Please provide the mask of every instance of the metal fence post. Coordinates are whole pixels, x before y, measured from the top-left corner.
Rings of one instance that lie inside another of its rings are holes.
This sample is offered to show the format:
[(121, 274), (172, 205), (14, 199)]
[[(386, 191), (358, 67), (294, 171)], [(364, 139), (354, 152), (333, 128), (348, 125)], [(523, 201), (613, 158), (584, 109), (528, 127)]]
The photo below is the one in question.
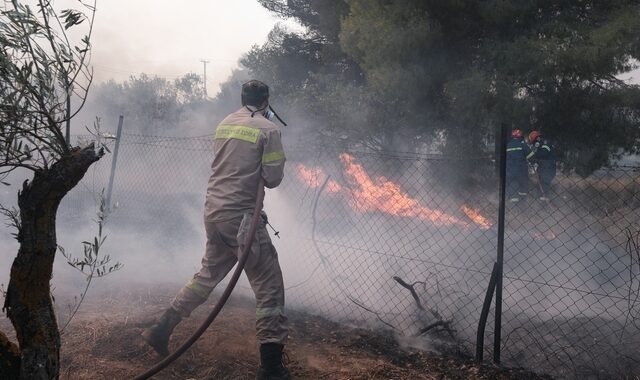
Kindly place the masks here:
[(482, 363), (483, 359), (484, 345), (484, 337), (486, 325), (491, 303), (493, 298), (493, 294), (496, 288), (497, 270), (497, 263), (494, 263), (488, 287), (486, 292), (485, 297), (477, 330), (476, 351), (476, 356), (475, 358), (477, 362)]
[(500, 345), (501, 341), (502, 309), (503, 268), (504, 252), (505, 216), (506, 177), (506, 148), (508, 133), (508, 127), (506, 123), (501, 123), (500, 132), (500, 168), (499, 209), (498, 230), (497, 253), (496, 268), (497, 266), (496, 283), (495, 323), (494, 339), (493, 360), (495, 364), (500, 364), (500, 359), (501, 349)]
[(114, 148), (112, 160), (110, 176), (106, 195), (105, 202), (105, 209), (107, 215), (111, 212), (111, 200), (113, 188), (116, 167), (118, 155), (119, 147), (120, 143), (124, 116), (120, 115), (117, 129), (115, 146)]

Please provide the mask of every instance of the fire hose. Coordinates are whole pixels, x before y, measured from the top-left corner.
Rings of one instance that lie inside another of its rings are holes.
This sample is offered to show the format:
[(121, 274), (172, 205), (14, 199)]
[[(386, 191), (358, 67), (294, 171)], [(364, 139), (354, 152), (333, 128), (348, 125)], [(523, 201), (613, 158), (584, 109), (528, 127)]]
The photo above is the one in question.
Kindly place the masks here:
[(539, 172), (538, 167), (531, 166), (536, 176), (539, 189), (543, 197), (545, 197), (547, 196), (542, 185), (541, 177)]
[(168, 356), (142, 374), (134, 378), (134, 380), (145, 380), (156, 374), (165, 368), (187, 351), (202, 335), (216, 318), (226, 303), (239, 279), (246, 263), (261, 216), (261, 212), (265, 195), (264, 184), (264, 180), (261, 178), (258, 186), (256, 204), (254, 209), (249, 231), (244, 242), (244, 248), (240, 253), (237, 266), (227, 286), (216, 304), (207, 317), (198, 328), (181, 346)]

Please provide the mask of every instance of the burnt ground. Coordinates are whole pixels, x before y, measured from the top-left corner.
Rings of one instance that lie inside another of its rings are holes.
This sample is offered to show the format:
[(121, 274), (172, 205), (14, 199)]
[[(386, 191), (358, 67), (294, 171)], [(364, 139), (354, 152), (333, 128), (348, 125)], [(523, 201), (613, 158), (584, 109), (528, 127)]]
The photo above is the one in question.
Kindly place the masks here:
[[(287, 346), (288, 365), (295, 379), (338, 379), (342, 380), (371, 379), (539, 379), (546, 378), (518, 369), (502, 369), (491, 366), (477, 366), (469, 359), (442, 356), (434, 353), (402, 348), (392, 336), (337, 324), (322, 318), (298, 312), (290, 312), (290, 340)], [(129, 379), (153, 365), (159, 358), (142, 340), (139, 335), (143, 328), (163, 311), (176, 289), (141, 288), (135, 291), (113, 293), (83, 304), (80, 311), (63, 334), (61, 355), (62, 379)], [(254, 313), (252, 300), (236, 297), (227, 304), (218, 318), (200, 340), (178, 360), (153, 379), (253, 379), (258, 365), (257, 343), (254, 334)], [(179, 325), (172, 338), (171, 348), (175, 348), (195, 330), (212, 306), (211, 300)], [(0, 325), (6, 330), (6, 318)]]

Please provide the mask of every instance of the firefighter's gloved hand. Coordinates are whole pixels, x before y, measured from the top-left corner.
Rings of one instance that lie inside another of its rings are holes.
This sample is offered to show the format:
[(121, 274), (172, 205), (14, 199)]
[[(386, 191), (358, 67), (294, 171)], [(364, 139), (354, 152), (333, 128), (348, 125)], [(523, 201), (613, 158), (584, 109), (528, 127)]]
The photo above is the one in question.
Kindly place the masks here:
[(268, 217), (265, 211), (261, 211), (261, 213), (260, 214), (265, 225), (269, 223), (268, 218)]

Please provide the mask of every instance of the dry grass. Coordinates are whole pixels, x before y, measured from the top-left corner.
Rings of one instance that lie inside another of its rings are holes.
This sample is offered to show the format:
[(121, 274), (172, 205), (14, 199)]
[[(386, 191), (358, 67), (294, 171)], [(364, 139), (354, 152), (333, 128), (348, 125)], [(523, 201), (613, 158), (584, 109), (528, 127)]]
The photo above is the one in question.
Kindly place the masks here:
[[(336, 379), (340, 380), (401, 379), (536, 379), (541, 377), (520, 370), (500, 369), (488, 366), (478, 367), (470, 359), (446, 357), (423, 351), (401, 348), (393, 337), (334, 323), (324, 319), (293, 311), (290, 315), (291, 331), (287, 348), (290, 369), (296, 379)], [(126, 379), (140, 373), (159, 359), (141, 339), (139, 335), (143, 328), (166, 307), (171, 295), (177, 289), (152, 290), (141, 288), (134, 291), (116, 292), (85, 304), (62, 338), (63, 344), (61, 355), (62, 379)], [(253, 379), (258, 365), (257, 344), (254, 333), (253, 303), (249, 300), (235, 297), (225, 308), (216, 322), (192, 348), (167, 369), (153, 378), (158, 379)], [(172, 348), (188, 337), (211, 307), (210, 303), (201, 308), (177, 328), (171, 343)], [(0, 323), (0, 327), (6, 331), (8, 326), (6, 319)]]

